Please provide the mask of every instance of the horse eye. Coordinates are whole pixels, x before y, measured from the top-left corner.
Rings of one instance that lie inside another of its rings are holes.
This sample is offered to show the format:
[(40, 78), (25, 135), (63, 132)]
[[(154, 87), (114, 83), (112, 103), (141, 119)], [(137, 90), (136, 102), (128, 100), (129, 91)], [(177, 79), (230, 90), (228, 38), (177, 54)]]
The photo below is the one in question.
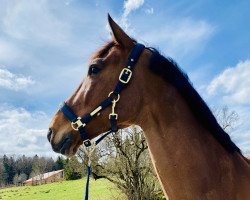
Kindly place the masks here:
[(97, 75), (101, 70), (101, 69), (94, 65), (90, 67), (88, 73), (88, 75)]

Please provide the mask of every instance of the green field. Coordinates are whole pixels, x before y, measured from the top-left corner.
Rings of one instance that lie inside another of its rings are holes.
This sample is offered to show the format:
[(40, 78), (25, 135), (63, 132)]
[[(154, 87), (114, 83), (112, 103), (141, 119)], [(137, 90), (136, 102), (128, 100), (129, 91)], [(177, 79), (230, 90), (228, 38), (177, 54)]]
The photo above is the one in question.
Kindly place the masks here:
[[(37, 186), (25, 186), (8, 188), (0, 190), (0, 199), (3, 200), (7, 199), (10, 200), (83, 200), (85, 191), (85, 178), (80, 180), (70, 181), (66, 181)], [(97, 180), (90, 180), (90, 191), (89, 200), (125, 200), (126, 198), (112, 183), (104, 179)]]

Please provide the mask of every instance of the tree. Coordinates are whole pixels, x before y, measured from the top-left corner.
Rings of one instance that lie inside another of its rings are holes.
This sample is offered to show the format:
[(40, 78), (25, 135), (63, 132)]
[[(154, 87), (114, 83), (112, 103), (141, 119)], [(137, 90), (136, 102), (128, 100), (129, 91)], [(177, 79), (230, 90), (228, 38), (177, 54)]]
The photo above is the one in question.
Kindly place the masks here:
[(66, 164), (66, 160), (61, 156), (58, 156), (56, 161), (55, 164), (55, 170), (59, 170), (64, 169)]
[(18, 157), (15, 162), (16, 171), (18, 175), (22, 174), (22, 173), (26, 174), (27, 178), (31, 176), (30, 175), (32, 171), (32, 158), (28, 157), (25, 156), (25, 155), (21, 155), (23, 156)]
[(36, 180), (36, 184), (42, 184), (43, 182), (44, 177), (43, 177), (45, 172), (48, 172), (53, 170), (54, 162), (52, 158), (41, 157), (39, 158), (36, 154), (33, 158), (32, 167), (32, 171), (31, 175), (32, 177), (40, 175), (38, 180)]
[(237, 113), (233, 110), (228, 110), (230, 109), (226, 106), (224, 106), (220, 109), (216, 109), (214, 110), (214, 114), (218, 122), (225, 131), (230, 133), (230, 132), (234, 130), (235, 126), (236, 126), (239, 119), (239, 117)]
[[(96, 147), (91, 154), (91, 168), (95, 170), (93, 171), (92, 169), (92, 174), (95, 180), (101, 178), (103, 178), (103, 176), (99, 176), (99, 169), (102, 168), (102, 164), (101, 160), (105, 159), (101, 149), (100, 146), (96, 146)], [(81, 146), (78, 150), (76, 156), (80, 161), (84, 167), (84, 169), (86, 169), (88, 162), (88, 158), (86, 154), (85, 153), (84, 148), (86, 147)], [(84, 170), (82, 174), (84, 175), (86, 174), (85, 171), (87, 170)], [(107, 153), (107, 149), (104, 149), (105, 153)]]
[(39, 159), (38, 155), (36, 155), (33, 157), (32, 166), (32, 174), (31, 172), (32, 176), (32, 177), (37, 175), (41, 173), (39, 166)]
[(74, 180), (82, 178), (84, 169), (83, 165), (79, 162), (76, 156), (72, 157), (71, 159), (67, 159), (64, 171), (64, 175), (66, 180)]
[(153, 173), (151, 161), (149, 156), (148, 149), (145, 138), (142, 131), (138, 129), (139, 128), (134, 126), (128, 129), (119, 131), (118, 133), (112, 135), (105, 141), (103, 143), (94, 155), (95, 155), (97, 159), (92, 165), (92, 173), (95, 179), (99, 177), (105, 178), (112, 182), (116, 184), (118, 188), (122, 190), (127, 196), (129, 200), (159, 199), (162, 194), (158, 195), (161, 191), (158, 181), (154, 173)]
[(15, 185), (22, 185), (22, 184), (26, 179), (27, 181), (27, 175), (24, 173), (19, 174), (21, 175), (16, 174), (14, 177), (13, 182)]
[(9, 159), (5, 154), (3, 157), (3, 163), (4, 169), (3, 178), (5, 182), (5, 184), (13, 184), (13, 180), (16, 172), (15, 171), (14, 162), (14, 158), (11, 156)]
[(4, 159), (0, 158), (0, 187), (4, 186), (5, 185), (4, 176), (4, 169), (3, 160)]

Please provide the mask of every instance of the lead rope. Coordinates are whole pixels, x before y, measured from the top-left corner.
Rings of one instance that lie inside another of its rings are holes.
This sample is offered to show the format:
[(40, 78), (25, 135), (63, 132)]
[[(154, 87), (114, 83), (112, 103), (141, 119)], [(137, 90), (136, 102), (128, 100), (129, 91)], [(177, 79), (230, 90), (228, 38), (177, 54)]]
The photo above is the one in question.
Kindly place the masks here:
[(109, 130), (111, 131), (109, 131), (104, 134), (99, 138), (90, 146), (86, 147), (85, 145), (84, 151), (88, 158), (87, 169), (86, 183), (85, 192), (85, 198), (83, 199), (88, 200), (89, 192), (89, 185), (91, 170), (91, 158), (92, 154), (96, 148), (96, 144), (97, 145), (106, 137), (111, 133), (115, 133), (118, 131)]
[(94, 145), (88, 146), (90, 147), (85, 147), (84, 150), (88, 158), (87, 169), (87, 176), (85, 192), (85, 200), (88, 200), (89, 192), (89, 185), (91, 170), (91, 156), (96, 147), (95, 143)]
[(88, 158), (87, 169), (86, 183), (85, 194), (85, 200), (88, 200), (89, 192), (89, 185), (91, 170), (91, 158), (92, 154), (96, 148), (96, 144), (97, 145), (107, 136), (111, 133), (116, 133), (118, 130), (117, 124), (118, 114), (116, 113), (115, 112), (116, 103), (119, 101), (120, 97), (120, 95), (118, 95), (117, 99), (113, 99), (112, 104), (112, 109), (110, 114), (109, 117), (111, 125), (111, 130), (106, 133), (103, 135), (92, 144), (92, 142), (90, 146), (85, 146), (84, 151)]

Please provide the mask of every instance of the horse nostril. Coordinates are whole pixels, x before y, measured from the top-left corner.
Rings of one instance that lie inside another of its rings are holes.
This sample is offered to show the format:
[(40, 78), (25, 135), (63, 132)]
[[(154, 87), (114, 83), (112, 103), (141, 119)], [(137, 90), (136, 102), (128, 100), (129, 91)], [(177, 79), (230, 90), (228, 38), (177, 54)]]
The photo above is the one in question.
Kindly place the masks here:
[(53, 132), (51, 128), (50, 127), (47, 134), (47, 138), (50, 143), (51, 136)]

